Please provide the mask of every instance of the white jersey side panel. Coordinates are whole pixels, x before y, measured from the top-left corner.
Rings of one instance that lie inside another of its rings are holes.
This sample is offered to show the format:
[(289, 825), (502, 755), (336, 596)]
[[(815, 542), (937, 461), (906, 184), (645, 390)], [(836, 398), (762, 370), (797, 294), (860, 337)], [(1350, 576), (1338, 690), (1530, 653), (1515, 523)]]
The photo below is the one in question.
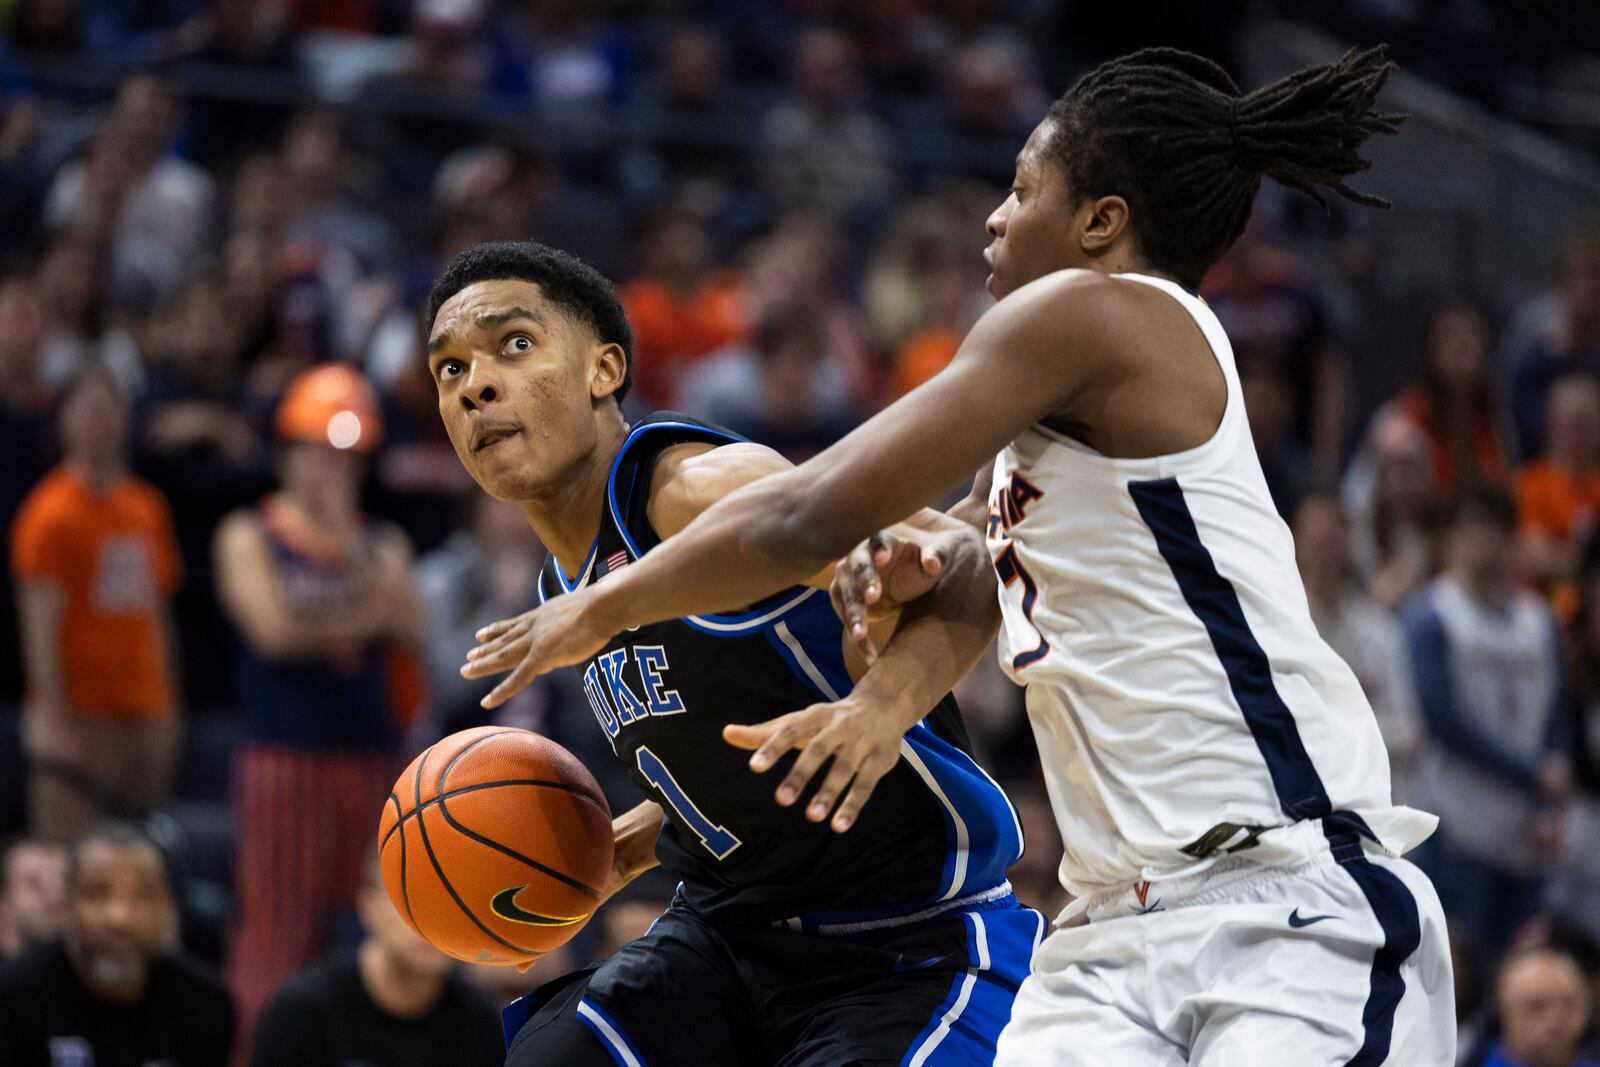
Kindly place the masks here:
[(1297, 570), (1290, 532), (1273, 507), (1249, 433), (1231, 348), (1219, 322), (1202, 301), (1169, 281), (1121, 274), (1128, 283), (1154, 285), (1179, 302), (1201, 328), (1225, 375), (1228, 396), (1223, 420), (1211, 440), (1185, 453), (1139, 460), (1113, 460), (1041, 426), (1022, 433), (997, 458), (988, 519), (988, 542), (1002, 585), (1001, 665), (1027, 690), (1027, 705), (1064, 844), (1063, 883), (1074, 893), (1196, 869), (1236, 846), (1271, 840), (1271, 829), (1318, 817), (1366, 832), (1393, 854), (1405, 852), (1433, 831), (1434, 817), (1392, 804), (1386, 751), (1374, 717), (1355, 675), (1316, 633)]

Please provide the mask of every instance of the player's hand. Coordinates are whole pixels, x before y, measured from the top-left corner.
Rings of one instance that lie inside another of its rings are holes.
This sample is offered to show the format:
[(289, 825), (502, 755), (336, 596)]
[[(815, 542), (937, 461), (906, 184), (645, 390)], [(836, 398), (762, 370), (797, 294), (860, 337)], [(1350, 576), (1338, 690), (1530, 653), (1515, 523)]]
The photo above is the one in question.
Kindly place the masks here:
[(869, 665), (877, 660), (878, 650), (870, 635), (870, 626), (898, 611), (904, 604), (927, 593), (946, 569), (959, 539), (948, 532), (929, 533), (902, 527), (898, 532), (879, 531), (858, 546), (836, 566), (830, 590), (832, 605)]
[(724, 739), (739, 749), (755, 750), (749, 765), (758, 773), (767, 771), (788, 751), (798, 749), (801, 753), (775, 792), (779, 805), (791, 806), (831, 757), (833, 763), (806, 808), (806, 818), (821, 823), (832, 810), (831, 829), (842, 833), (850, 828), (881, 779), (899, 760), (901, 736), (894, 729), (893, 717), (878, 709), (863, 708), (848, 697), (835, 703), (816, 705), (754, 725), (730, 724), (723, 729)]
[(459, 671), (464, 678), (483, 678), (508, 671), (512, 672), (479, 702), (486, 708), (495, 708), (526, 687), (535, 677), (560, 667), (579, 663), (601, 650), (617, 629), (598, 619), (592, 605), (594, 590), (585, 590), (561, 596), (524, 614), (486, 626), (474, 634), (480, 644), (468, 652), (466, 663)]

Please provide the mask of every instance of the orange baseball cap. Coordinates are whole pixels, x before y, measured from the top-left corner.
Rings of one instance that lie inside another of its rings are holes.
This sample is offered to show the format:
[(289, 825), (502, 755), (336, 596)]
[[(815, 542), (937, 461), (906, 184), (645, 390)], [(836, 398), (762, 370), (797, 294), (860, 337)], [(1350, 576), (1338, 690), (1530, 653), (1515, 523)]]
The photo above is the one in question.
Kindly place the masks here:
[(361, 373), (346, 363), (325, 363), (306, 370), (293, 380), (284, 395), (277, 412), (276, 429), (280, 438), (328, 445), (341, 450), (350, 449), (366, 454), (374, 453), (382, 438), (382, 421), (376, 391)]

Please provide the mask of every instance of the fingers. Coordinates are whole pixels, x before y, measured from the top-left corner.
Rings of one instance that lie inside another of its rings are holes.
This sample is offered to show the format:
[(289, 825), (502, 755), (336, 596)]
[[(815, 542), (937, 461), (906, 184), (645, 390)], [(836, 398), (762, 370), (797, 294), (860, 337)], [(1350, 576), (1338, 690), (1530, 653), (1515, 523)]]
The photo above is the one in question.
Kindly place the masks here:
[(874, 573), (871, 563), (862, 547), (858, 546), (838, 565), (830, 593), (837, 595), (837, 610), (853, 640), (859, 641), (866, 633), (868, 616), (865, 592), (869, 580)]
[(462, 677), (472, 679), (487, 677), (510, 669), (521, 661), (528, 651), (525, 641), (518, 641), (491, 650), (475, 649), (469, 654), (468, 662), (459, 669)]
[(877, 784), (893, 765), (892, 761), (886, 764), (875, 760), (867, 760), (858, 768), (845, 796), (834, 815), (830, 826), (833, 831), (843, 833), (853, 826), (862, 809), (873, 793)]
[(832, 765), (807, 807), (806, 818), (813, 822), (822, 822), (827, 818), (839, 796), (849, 788), (856, 771), (855, 761), (844, 754), (836, 754)]
[(892, 536), (883, 531), (878, 531), (850, 554), (849, 565), (854, 579), (859, 587), (862, 600), (868, 605), (876, 603), (882, 596), (882, 585), (879, 567), (887, 564), (892, 557), (894, 541)]
[(874, 562), (879, 566), (887, 565), (891, 561), (893, 550), (893, 538), (886, 531), (880, 530), (873, 533), (868, 539), (867, 544)]
[(487, 709), (496, 708), (526, 687), (541, 672), (530, 654), (519, 664), (513, 672), (480, 701), (481, 706)]
[(746, 750), (757, 750), (777, 729), (773, 722), (757, 724), (729, 724), (724, 726), (722, 733), (724, 740), (734, 747)]
[(528, 631), (529, 625), (525, 620), (513, 620), (505, 629), (498, 631), (494, 638), (481, 641), (479, 645), (468, 651), (467, 658), (469, 663), (488, 657), (498, 655), (507, 649), (516, 645), (524, 638)]
[(490, 643), (521, 621), (522, 615), (511, 619), (501, 620), (487, 625), (476, 631), (474, 637), (481, 645)]
[(824, 732), (813, 738), (802, 748), (798, 757), (788, 773), (776, 790), (776, 800), (782, 806), (789, 806), (796, 801), (807, 785), (827, 761), (834, 757), (837, 743), (829, 733)]
[(787, 714), (764, 723), (747, 725), (733, 724), (724, 727), (723, 735), (726, 740), (737, 747), (755, 750), (749, 762), (752, 770), (761, 773), (767, 771), (787, 752), (810, 742), (827, 721), (828, 706), (822, 705)]

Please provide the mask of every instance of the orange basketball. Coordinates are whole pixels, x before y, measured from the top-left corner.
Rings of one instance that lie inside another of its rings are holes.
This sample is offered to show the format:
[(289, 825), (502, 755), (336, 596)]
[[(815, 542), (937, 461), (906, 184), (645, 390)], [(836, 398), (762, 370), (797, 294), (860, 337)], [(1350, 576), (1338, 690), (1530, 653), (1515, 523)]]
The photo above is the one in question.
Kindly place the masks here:
[(457, 959), (479, 963), (526, 964), (571, 939), (588, 921), (609, 879), (614, 857), (610, 809), (594, 778), (575, 757), (559, 745), (533, 732), (497, 727), (464, 730), (439, 741), (420, 754), (398, 779), (382, 814), (379, 833), (380, 866), (387, 891), (402, 916), (429, 942)]

